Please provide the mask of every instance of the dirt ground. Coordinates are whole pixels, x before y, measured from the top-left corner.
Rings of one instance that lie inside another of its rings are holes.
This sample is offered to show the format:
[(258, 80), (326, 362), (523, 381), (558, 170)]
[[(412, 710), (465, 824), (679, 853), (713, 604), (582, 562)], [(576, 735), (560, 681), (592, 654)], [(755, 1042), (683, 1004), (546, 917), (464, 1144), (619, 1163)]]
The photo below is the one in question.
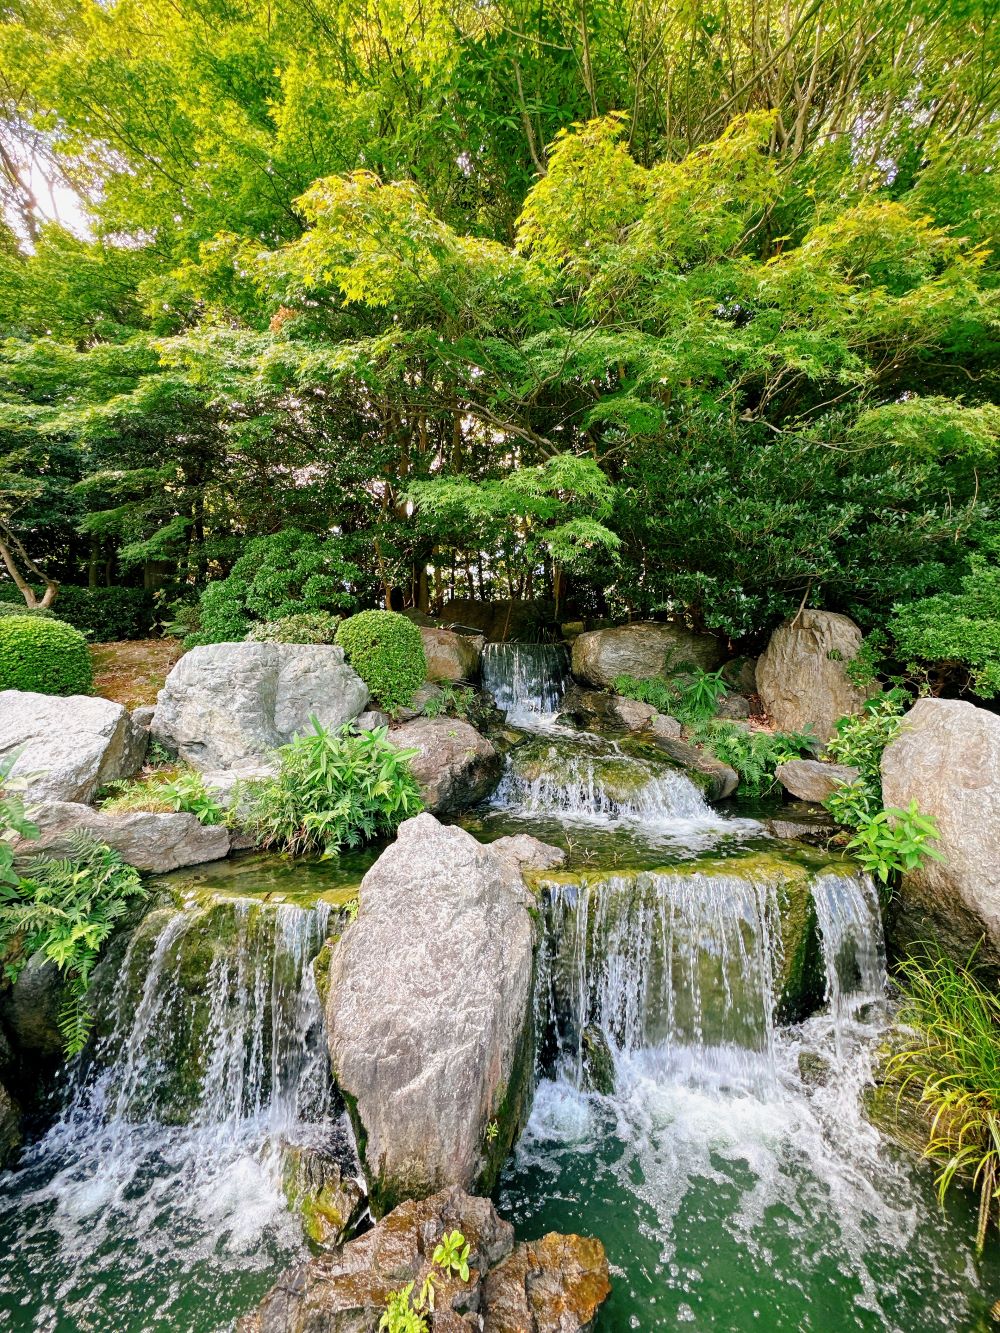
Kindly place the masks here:
[(144, 705), (155, 705), (157, 693), (162, 687), (169, 670), (182, 654), (181, 640), (170, 638), (154, 639), (93, 644), (91, 650), (93, 660), (95, 693), (132, 709)]

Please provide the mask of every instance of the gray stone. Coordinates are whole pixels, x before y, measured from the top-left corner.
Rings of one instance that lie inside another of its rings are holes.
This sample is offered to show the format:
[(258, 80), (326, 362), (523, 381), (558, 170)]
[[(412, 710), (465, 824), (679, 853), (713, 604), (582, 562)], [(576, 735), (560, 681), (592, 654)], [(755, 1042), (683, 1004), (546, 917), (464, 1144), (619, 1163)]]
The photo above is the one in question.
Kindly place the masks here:
[(925, 860), (921, 869), (903, 876), (894, 928), (900, 943), (936, 936), (953, 957), (964, 962), (985, 932), (986, 939), (976, 959), (1000, 968), (1000, 716), (964, 701), (921, 698), (905, 716), (900, 734), (886, 748), (881, 759), (884, 805), (905, 808), (914, 800), (923, 814), (934, 818), (941, 836), (936, 846), (944, 861)]
[(230, 849), (230, 838), (226, 827), (202, 825), (194, 814), (140, 811), (106, 812), (79, 803), (51, 802), (31, 809), (30, 816), (40, 829), (38, 840), (20, 840), (17, 849), (22, 855), (43, 852), (58, 857), (72, 854), (73, 835), (84, 832), (118, 851), (125, 861), (143, 871), (160, 873), (225, 857)]
[(862, 643), (862, 632), (851, 619), (843, 615), (817, 610), (803, 610), (800, 614), (774, 631), (767, 649), (757, 662), (756, 676), (760, 698), (777, 730), (799, 732), (810, 729), (818, 742), (825, 742), (832, 736), (838, 718), (862, 711), (868, 693), (851, 683), (844, 665), (855, 657)]
[(545, 843), (529, 834), (506, 835), (489, 844), (493, 852), (511, 861), (521, 870), (534, 869), (538, 870), (551, 869), (563, 863), (566, 858), (565, 850)]
[(421, 627), (421, 637), (427, 663), (427, 680), (432, 681), (474, 681), (479, 673), (483, 640), (481, 636), (466, 635), (440, 628)]
[(675, 739), (669, 735), (658, 734), (653, 736), (654, 744), (672, 760), (691, 774), (703, 789), (709, 800), (722, 800), (734, 794), (740, 779), (736, 771), (713, 756), (684, 741)]
[(134, 708), (131, 713), (133, 725), (144, 730), (148, 731), (152, 723), (156, 711), (155, 706), (144, 705)]
[(513, 1252), (513, 1227), (499, 1217), (490, 1200), (473, 1197), (452, 1186), (420, 1201), (406, 1201), (373, 1228), (335, 1252), (299, 1264), (281, 1277), (254, 1313), (239, 1323), (239, 1333), (375, 1333), (390, 1295), (412, 1281), (417, 1292), (431, 1267), (434, 1249), (445, 1232), (460, 1231), (469, 1245), (470, 1281), (451, 1274), (435, 1283), (434, 1330), (471, 1329), (460, 1320), (463, 1313), (478, 1310), (482, 1303), (482, 1276)]
[(491, 794), (501, 775), (502, 761), (494, 746), (470, 724), (459, 719), (440, 717), (409, 722), (391, 733), (391, 741), (398, 749), (416, 749), (417, 753), (410, 761), (410, 768), (419, 785), (426, 808), (433, 813), (455, 813), (471, 807)]
[(300, 1216), (306, 1238), (317, 1247), (330, 1249), (340, 1245), (360, 1213), (365, 1200), (365, 1192), (360, 1182), (345, 1172), (336, 1155), (316, 1146), (282, 1144), (282, 1186), (289, 1208)]
[[(343, 932), (331, 957), (327, 1025), (332, 1065), (358, 1124), (373, 1208), (381, 1214), (403, 1197), (422, 1197), (448, 1184), (493, 1186), (501, 1164), (524, 1124), (530, 1099), (532, 1060), (531, 1008), (534, 936), (532, 901), (514, 864), (462, 830), (424, 814), (401, 824), (397, 839), (366, 874), (360, 889), (358, 918)], [(486, 1128), (494, 1120), (498, 1131), (487, 1141)]]
[(63, 1049), (63, 1041), (58, 1022), (65, 996), (65, 982), (56, 964), (48, 960), (39, 952), (30, 958), (12, 987), (0, 1000), (0, 1010), (12, 1043), (19, 1054), (47, 1058), (59, 1057)]
[(682, 735), (682, 727), (680, 722), (670, 715), (657, 713), (655, 717), (651, 719), (648, 730), (654, 740), (679, 740)]
[(250, 793), (250, 784), (274, 779), (279, 775), (280, 765), (275, 761), (248, 760), (239, 763), (228, 769), (204, 771), (201, 780), (220, 806), (228, 810), (236, 806), (245, 811)]
[(776, 779), (787, 791), (800, 800), (821, 803), (841, 786), (852, 783), (860, 777), (858, 768), (811, 759), (797, 759), (785, 762), (776, 768)]
[(9, 690), (0, 692), (0, 758), (18, 752), (11, 774), (25, 783), (24, 793), (27, 800), (90, 801), (100, 787), (115, 780), (132, 776), (141, 764), (146, 734), (134, 727), (125, 707), (105, 699), (85, 696), (64, 697)]
[(717, 716), (722, 719), (729, 720), (744, 720), (750, 717), (751, 709), (748, 700), (740, 694), (731, 693), (726, 695), (719, 701), (717, 709)]
[(380, 710), (367, 710), (359, 715), (354, 724), (356, 731), (370, 731), (380, 728), (388, 727), (391, 723), (391, 719), (388, 714)]
[(722, 656), (720, 641), (712, 636), (694, 633), (683, 626), (650, 622), (638, 622), (610, 629), (591, 631), (577, 636), (572, 645), (572, 671), (577, 680), (601, 688), (611, 687), (617, 676), (628, 675), (638, 679), (651, 679), (671, 674), (689, 665), (709, 670), (717, 666)]
[(611, 1291), (607, 1258), (602, 1244), (594, 1238), (550, 1233), (540, 1239), (518, 1244), (510, 1255), (487, 1275), (483, 1290), (483, 1333), (586, 1333), (595, 1328), (599, 1309)]
[(395, 709), (395, 716), (402, 721), (411, 721), (421, 716), (426, 706), (431, 700), (439, 697), (442, 693), (441, 686), (435, 682), (426, 682), (415, 691), (409, 705), (400, 706)]
[(757, 659), (753, 657), (741, 656), (729, 660), (722, 666), (722, 676), (729, 689), (748, 697), (757, 694), (757, 684), (756, 675)]
[(183, 656), (172, 669), (160, 694), (152, 727), (152, 737), (201, 770), (228, 769), (243, 761), (259, 759), (309, 729), (312, 715), (324, 726), (334, 730), (358, 717), (368, 703), (368, 687), (345, 661), (340, 646), (267, 643), (225, 643), (194, 648)]
[(3, 1085), (0, 1085), (0, 1169), (5, 1168), (12, 1163), (22, 1144), (20, 1109)]

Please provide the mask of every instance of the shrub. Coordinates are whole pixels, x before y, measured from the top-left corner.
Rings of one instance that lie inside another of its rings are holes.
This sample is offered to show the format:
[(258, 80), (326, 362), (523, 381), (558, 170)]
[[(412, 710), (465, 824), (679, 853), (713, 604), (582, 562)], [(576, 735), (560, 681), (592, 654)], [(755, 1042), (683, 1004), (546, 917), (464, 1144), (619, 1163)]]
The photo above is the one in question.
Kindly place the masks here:
[(194, 813), (203, 825), (216, 825), (225, 822), (225, 812), (204, 782), (201, 774), (191, 769), (172, 767), (155, 770), (140, 778), (124, 780), (109, 785), (110, 796), (101, 803), (104, 810), (118, 812), (141, 811)]
[(348, 661), (365, 682), (374, 698), (387, 710), (409, 704), (415, 691), (424, 682), (426, 675), (426, 660), (419, 628), (404, 616), (390, 611), (368, 610), (351, 617), (340, 624), (335, 641), (344, 648)]
[(57, 618), (51, 609), (38, 607), (30, 608), (23, 602), (0, 602), (0, 618), (11, 616), (32, 616), (42, 618)]
[(843, 717), (837, 721), (835, 734), (826, 744), (826, 755), (840, 763), (857, 768), (859, 772), (859, 779), (836, 789), (824, 804), (838, 824), (855, 829), (866, 827), (882, 808), (881, 759), (883, 751), (898, 733), (902, 724), (902, 712), (907, 696), (901, 690), (891, 690), (867, 700), (862, 713)]
[(138, 871), (125, 864), (117, 852), (85, 835), (74, 837), (71, 858), (32, 857), (27, 864), (27, 874), (0, 885), (0, 944), (6, 946), (5, 975), (14, 981), (25, 963), (37, 950), (57, 965), (69, 984), (59, 1020), (67, 1055), (77, 1054), (86, 1043), (92, 1021), (86, 1007), (86, 991), (102, 945), (129, 910), (132, 900), (146, 896)]
[(926, 857), (940, 861), (944, 859), (941, 853), (929, 844), (939, 839), (938, 827), (933, 819), (921, 813), (914, 800), (907, 809), (889, 807), (863, 820), (847, 844), (847, 851), (853, 854), (866, 872), (887, 883), (892, 875), (918, 870)]
[(341, 618), (328, 612), (318, 611), (287, 615), (271, 621), (265, 621), (252, 626), (246, 637), (249, 642), (272, 642), (296, 644), (334, 644)]
[(888, 626), (896, 642), (898, 656), (904, 659), (912, 658), (947, 668), (959, 668), (966, 673), (972, 688), (983, 698), (993, 698), (1000, 693), (1000, 569), (978, 561), (971, 572), (961, 580), (961, 591), (924, 598), (896, 608)]
[(990, 1221), (996, 1215), (1000, 1180), (1000, 997), (994, 987), (982, 985), (968, 966), (960, 966), (936, 951), (910, 957), (900, 965), (898, 980), (904, 997), (897, 1021), (912, 1032), (912, 1039), (890, 1059), (886, 1072), (888, 1080), (900, 1079), (903, 1088), (913, 1081), (920, 1085), (921, 1100), (931, 1114), (931, 1131), (924, 1155), (941, 1166), (936, 1182), (942, 1203), (956, 1178), (967, 1180), (980, 1193), (977, 1246), (981, 1252)]
[(419, 789), (407, 762), (417, 751), (396, 749), (388, 740), (386, 728), (353, 734), (348, 727), (334, 734), (312, 717), (313, 733), (299, 736), (279, 751), (281, 769), (277, 778), (249, 785), (249, 802), (244, 824), (259, 845), (296, 854), (317, 851), (333, 857), (342, 849), (394, 832), (399, 823), (422, 809)]
[(671, 679), (659, 678), (643, 681), (627, 675), (615, 677), (614, 688), (618, 694), (649, 704), (659, 712), (672, 715), (687, 725), (696, 725), (706, 721), (716, 713), (721, 699), (728, 693), (728, 687), (722, 677), (722, 671), (708, 672), (696, 667), (677, 671)]
[(255, 621), (275, 621), (287, 616), (353, 606), (356, 600), (348, 585), (361, 576), (358, 568), (344, 557), (340, 539), (306, 534), (294, 529), (252, 539), (226, 579), (209, 584), (202, 594), (200, 604), (201, 630), (187, 639), (188, 645), (244, 640)]
[(144, 589), (128, 587), (103, 587), (91, 588), (68, 585), (61, 585), (54, 606), (57, 617), (85, 633), (95, 641), (102, 642), (141, 639), (149, 635), (154, 618), (152, 597)]
[(56, 619), (44, 619), (31, 615), (6, 617), (0, 621), (0, 689), (13, 689), (61, 695), (81, 694), (90, 692), (94, 683), (90, 652), (85, 638), (79, 631)]
[(775, 772), (778, 765), (814, 753), (815, 741), (811, 733), (772, 733), (760, 730), (751, 731), (727, 721), (711, 721), (692, 732), (692, 739), (708, 748), (715, 757), (735, 770), (739, 777), (739, 791), (746, 795), (764, 795), (776, 786)]

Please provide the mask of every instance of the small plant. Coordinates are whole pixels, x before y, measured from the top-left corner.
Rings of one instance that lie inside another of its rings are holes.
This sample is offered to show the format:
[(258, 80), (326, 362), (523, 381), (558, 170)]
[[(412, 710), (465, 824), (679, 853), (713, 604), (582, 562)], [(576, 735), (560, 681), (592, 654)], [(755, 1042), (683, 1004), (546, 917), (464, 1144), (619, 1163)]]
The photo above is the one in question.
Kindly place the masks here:
[(346, 902), (343, 907), (344, 914), (349, 922), (354, 922), (357, 918), (360, 906), (360, 900), (357, 895)]
[(672, 714), (679, 704), (679, 694), (676, 688), (663, 678), (657, 678), (649, 680), (641, 680), (628, 675), (619, 675), (614, 679), (613, 688), (619, 695), (645, 703), (664, 714)]
[(488, 1145), (492, 1145), (497, 1139), (499, 1132), (499, 1126), (496, 1119), (492, 1119), (487, 1125), (484, 1132), (485, 1139)]
[(921, 813), (914, 800), (906, 810), (894, 807), (884, 809), (862, 823), (855, 835), (847, 844), (847, 850), (852, 853), (868, 873), (887, 883), (891, 875), (919, 869), (926, 857), (942, 862), (944, 856), (929, 844), (939, 839), (938, 827), (933, 819)]
[(13, 872), (14, 842), (21, 838), (32, 839), (38, 836), (38, 827), (27, 818), (22, 794), (25, 782), (11, 778), (11, 772), (18, 756), (19, 751), (0, 759), (0, 885), (18, 885), (19, 877)]
[(386, 1308), (381, 1317), (378, 1328), (385, 1333), (427, 1333), (428, 1325), (424, 1316), (411, 1306), (411, 1300), (414, 1282), (410, 1282), (407, 1286), (391, 1294)]
[(249, 785), (250, 801), (244, 823), (260, 845), (297, 854), (321, 850), (325, 856), (336, 856), (344, 846), (352, 847), (395, 830), (398, 824), (422, 809), (419, 788), (407, 762), (418, 752), (398, 749), (389, 742), (386, 727), (356, 734), (346, 727), (335, 733), (312, 718), (313, 732), (295, 738), (279, 751), (280, 772), (277, 778)]
[(426, 1333), (428, 1325), (421, 1311), (434, 1312), (436, 1283), (454, 1273), (464, 1282), (469, 1281), (470, 1271), (469, 1263), (470, 1247), (461, 1231), (445, 1232), (433, 1253), (432, 1263), (423, 1281), (419, 1295), (413, 1299), (414, 1281), (391, 1295), (378, 1327), (386, 1333)]
[(404, 616), (390, 611), (369, 610), (350, 617), (341, 623), (335, 641), (344, 648), (347, 659), (368, 687), (374, 699), (387, 711), (409, 704), (415, 692), (424, 681), (426, 674), (426, 660), (419, 628)]
[(310, 644), (329, 645), (334, 643), (340, 622), (340, 617), (324, 611), (294, 613), (253, 625), (246, 637), (248, 642), (270, 642), (292, 644)]
[(450, 714), (463, 719), (467, 717), (475, 701), (475, 693), (471, 688), (446, 682), (440, 684), (438, 693), (428, 699), (423, 708), (423, 717), (432, 718)]
[(679, 695), (679, 710), (677, 714), (680, 720), (694, 723), (713, 717), (718, 710), (719, 704), (728, 692), (728, 687), (722, 677), (722, 670), (711, 672), (695, 669), (679, 678), (677, 687)]
[(860, 778), (852, 782), (839, 785), (826, 799), (823, 804), (838, 825), (857, 830), (867, 825), (880, 810), (880, 796), (873, 791), (871, 784)]
[(84, 634), (61, 621), (29, 615), (0, 618), (0, 690), (11, 689), (58, 695), (89, 694), (93, 687), (93, 674), (90, 651)]
[[(859, 770), (859, 776), (854, 782), (840, 786), (823, 802), (837, 824), (859, 831), (869, 829), (873, 819), (882, 810), (881, 760), (884, 749), (896, 737), (903, 723), (902, 712), (908, 697), (902, 690), (890, 690), (867, 701), (862, 712), (839, 719), (834, 737), (827, 743), (825, 756)], [(880, 836), (877, 829), (866, 835), (874, 838)]]
[(88, 1038), (92, 1021), (86, 1006), (86, 991), (102, 945), (128, 911), (133, 901), (146, 895), (138, 871), (125, 864), (117, 852), (85, 835), (75, 836), (70, 858), (56, 859), (41, 855), (29, 859), (24, 876), (11, 876), (0, 888), (0, 943), (5, 949), (5, 977), (13, 982), (28, 959), (38, 951), (57, 965), (69, 984), (58, 1021), (68, 1057), (82, 1050)]
[(912, 1041), (892, 1056), (885, 1071), (889, 1080), (900, 1080), (900, 1097), (912, 1081), (920, 1086), (921, 1101), (931, 1113), (931, 1129), (924, 1155), (940, 1165), (936, 1185), (942, 1205), (956, 1178), (968, 1181), (980, 1195), (976, 1245), (981, 1253), (991, 1220), (997, 1217), (1000, 1198), (1000, 993), (979, 981), (971, 969), (974, 958), (963, 968), (934, 949), (923, 954), (911, 956), (900, 965), (898, 976), (904, 999), (897, 1020), (912, 1032)]
[(203, 825), (216, 825), (225, 822), (225, 812), (205, 784), (201, 775), (196, 770), (174, 767), (154, 769), (138, 779), (123, 780), (110, 784), (108, 790), (113, 794), (102, 803), (102, 808), (109, 812), (123, 813), (132, 811), (173, 812), (193, 813)]
[(445, 1275), (455, 1272), (463, 1282), (469, 1281), (469, 1261), (470, 1247), (461, 1231), (455, 1230), (449, 1233), (445, 1232), (433, 1255), (433, 1263), (443, 1271)]
[(693, 740), (709, 749), (715, 758), (733, 768), (740, 778), (739, 791), (747, 795), (764, 795), (776, 786), (776, 768), (781, 764), (814, 753), (815, 741), (810, 732), (794, 733), (772, 733), (765, 731), (752, 731), (726, 721), (710, 721), (693, 730), (691, 734)]

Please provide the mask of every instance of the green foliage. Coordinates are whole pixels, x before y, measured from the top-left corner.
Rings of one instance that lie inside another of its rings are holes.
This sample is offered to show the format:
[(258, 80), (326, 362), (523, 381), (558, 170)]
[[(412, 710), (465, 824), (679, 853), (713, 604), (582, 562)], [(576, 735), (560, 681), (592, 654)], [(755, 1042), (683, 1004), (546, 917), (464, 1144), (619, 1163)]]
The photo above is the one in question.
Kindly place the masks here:
[(859, 830), (866, 827), (882, 807), (881, 760), (884, 749), (897, 735), (902, 725), (902, 711), (909, 698), (902, 690), (894, 689), (874, 696), (867, 701), (862, 712), (840, 718), (837, 723), (835, 735), (826, 743), (826, 756), (841, 764), (859, 769), (859, 777), (855, 782), (842, 785), (823, 803), (838, 823)]
[(614, 679), (613, 686), (616, 693), (624, 697), (648, 704), (659, 712), (670, 716), (680, 702), (679, 693), (675, 685), (662, 678), (638, 679), (623, 673)]
[(334, 644), (341, 618), (323, 610), (286, 615), (274, 620), (260, 622), (252, 626), (247, 636), (247, 641), (307, 644)]
[(729, 691), (722, 677), (722, 671), (709, 672), (697, 667), (682, 667), (669, 679), (657, 678), (642, 681), (624, 674), (614, 679), (614, 688), (619, 695), (647, 703), (661, 712), (673, 716), (686, 725), (697, 726), (715, 715), (720, 702)]
[(403, 1288), (390, 1295), (386, 1309), (382, 1315), (378, 1328), (386, 1333), (427, 1333), (428, 1325), (422, 1314), (412, 1308), (411, 1299), (414, 1282), (410, 1282)]
[(205, 784), (201, 774), (192, 769), (172, 767), (156, 768), (138, 778), (117, 781), (109, 785), (110, 796), (102, 802), (102, 808), (109, 812), (123, 813), (132, 811), (171, 812), (185, 812), (195, 814), (203, 825), (216, 825), (225, 822), (225, 812)]
[(469, 1281), (469, 1261), (470, 1247), (461, 1231), (455, 1230), (449, 1233), (445, 1232), (433, 1253), (433, 1263), (446, 1275), (454, 1273), (464, 1282)]
[(422, 809), (418, 786), (407, 765), (416, 751), (399, 750), (390, 743), (386, 728), (353, 734), (348, 727), (334, 734), (312, 717), (313, 732), (298, 736), (279, 751), (280, 773), (276, 779), (250, 784), (251, 798), (245, 825), (259, 845), (298, 854), (319, 851), (334, 857), (342, 849), (394, 832), (399, 823)]
[(469, 687), (446, 682), (441, 682), (437, 693), (431, 696), (423, 706), (422, 716), (429, 718), (449, 715), (465, 719), (476, 702), (475, 691)]
[(900, 1080), (901, 1096), (911, 1082), (919, 1085), (920, 1099), (932, 1117), (925, 1155), (940, 1167), (936, 1183), (942, 1204), (956, 1180), (969, 1183), (980, 1196), (976, 1247), (982, 1251), (991, 1220), (997, 1217), (998, 1188), (1000, 1184), (1000, 998), (995, 987), (978, 980), (970, 964), (961, 967), (936, 949), (905, 958), (897, 974), (903, 998), (897, 1018), (911, 1039), (891, 1057), (886, 1072), (889, 1079)]
[(200, 631), (188, 639), (189, 644), (239, 641), (245, 639), (254, 621), (276, 621), (286, 617), (350, 607), (356, 602), (349, 583), (360, 575), (356, 566), (345, 558), (341, 544), (336, 538), (312, 536), (291, 528), (250, 541), (225, 580), (208, 584), (200, 601)]
[(772, 733), (761, 730), (750, 730), (722, 719), (702, 724), (691, 733), (691, 739), (705, 746), (717, 759), (733, 768), (739, 776), (739, 790), (741, 794), (758, 796), (773, 790), (777, 782), (775, 771), (780, 764), (814, 754), (815, 740), (810, 733)]
[(896, 606), (889, 624), (900, 657), (935, 664), (939, 670), (963, 668), (971, 688), (982, 698), (991, 699), (1000, 694), (1000, 567), (974, 559), (971, 572), (961, 579), (960, 591), (944, 593)]
[(846, 845), (848, 850), (860, 863), (865, 871), (887, 884), (891, 876), (919, 869), (926, 858), (940, 861), (944, 859), (941, 853), (929, 844), (940, 838), (935, 820), (921, 813), (914, 800), (906, 810), (895, 807), (884, 808), (862, 822)]
[(32, 616), (47, 619), (59, 618), (51, 609), (39, 607), (31, 608), (22, 602), (0, 602), (0, 618), (11, 616)]
[(365, 683), (374, 699), (387, 711), (409, 704), (415, 691), (423, 684), (426, 674), (426, 660), (419, 628), (406, 617), (390, 611), (367, 610), (348, 618), (338, 628), (335, 641), (343, 647), (348, 661)]
[(432, 1264), (425, 1277), (419, 1295), (413, 1299), (413, 1282), (390, 1296), (386, 1309), (379, 1323), (379, 1329), (391, 1333), (426, 1333), (428, 1326), (421, 1312), (425, 1310), (432, 1314), (435, 1307), (435, 1288), (437, 1282), (453, 1273), (466, 1283), (470, 1276), (469, 1257), (471, 1248), (459, 1230), (444, 1233), (433, 1253)]
[(71, 857), (60, 859), (36, 855), (25, 864), (25, 872), (16, 882), (0, 885), (0, 945), (6, 946), (6, 976), (13, 981), (26, 961), (37, 952), (56, 964), (68, 983), (64, 1005), (59, 1020), (67, 1055), (78, 1054), (88, 1039), (92, 1021), (86, 1006), (86, 992), (102, 946), (136, 901), (146, 895), (138, 871), (126, 865), (116, 851), (83, 835), (74, 837)]
[(148, 636), (153, 619), (153, 606), (151, 596), (141, 588), (119, 587), (84, 588), (62, 584), (59, 589), (55, 605), (55, 615), (87, 635), (92, 641), (105, 642), (141, 639)]
[(38, 827), (27, 818), (22, 794), (24, 781), (11, 778), (11, 772), (19, 751), (0, 758), (0, 886), (16, 886), (19, 881), (13, 870), (13, 843), (21, 838), (32, 839), (38, 836)]
[(86, 694), (91, 692), (93, 685), (93, 670), (87, 641), (79, 631), (56, 619), (43, 619), (33, 615), (0, 618), (0, 689), (11, 689), (61, 695)]

